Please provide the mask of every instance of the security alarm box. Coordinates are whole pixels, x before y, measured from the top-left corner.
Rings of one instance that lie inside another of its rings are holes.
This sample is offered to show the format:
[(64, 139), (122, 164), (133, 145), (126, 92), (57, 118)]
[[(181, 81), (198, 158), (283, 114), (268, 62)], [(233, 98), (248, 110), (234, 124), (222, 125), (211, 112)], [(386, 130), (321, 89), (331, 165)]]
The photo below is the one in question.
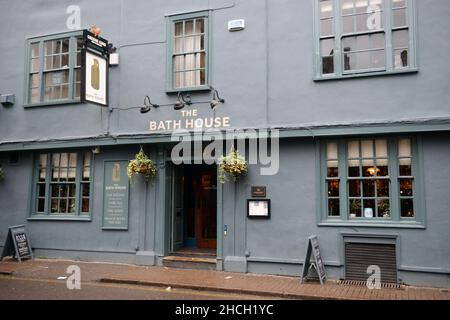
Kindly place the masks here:
[(243, 30), (245, 29), (245, 20), (243, 19), (239, 19), (237, 20), (233, 20), (228, 22), (228, 30), (231, 32)]

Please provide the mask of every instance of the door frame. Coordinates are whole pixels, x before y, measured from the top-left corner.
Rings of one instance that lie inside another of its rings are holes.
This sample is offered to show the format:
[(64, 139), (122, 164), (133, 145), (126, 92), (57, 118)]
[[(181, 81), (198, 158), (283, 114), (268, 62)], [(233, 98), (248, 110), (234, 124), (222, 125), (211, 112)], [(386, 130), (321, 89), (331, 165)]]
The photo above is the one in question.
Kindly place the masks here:
[[(166, 207), (165, 214), (168, 219), (164, 219), (165, 223), (162, 227), (169, 232), (168, 237), (166, 237), (166, 243), (164, 255), (166, 255), (173, 251), (174, 245), (173, 224), (175, 207), (174, 203), (175, 199), (174, 194), (175, 165), (173, 165), (168, 155), (165, 160), (166, 164), (166, 169), (164, 172), (164, 180), (171, 186), (166, 186), (166, 192), (171, 192), (165, 198)], [(223, 260), (223, 190), (223, 186), (219, 179), (219, 166), (216, 164), (216, 187), (217, 185), (216, 194), (216, 221), (217, 225), (216, 240), (216, 252), (217, 260)], [(171, 149), (170, 147), (166, 152), (170, 155)], [(169, 179), (166, 179), (168, 175)]]

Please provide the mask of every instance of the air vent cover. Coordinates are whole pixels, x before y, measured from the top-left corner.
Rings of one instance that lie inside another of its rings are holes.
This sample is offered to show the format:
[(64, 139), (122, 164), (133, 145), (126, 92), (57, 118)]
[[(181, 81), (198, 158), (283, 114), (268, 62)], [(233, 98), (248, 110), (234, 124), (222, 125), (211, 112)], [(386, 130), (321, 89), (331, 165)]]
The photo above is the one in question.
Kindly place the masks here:
[(360, 243), (355, 243), (347, 242), (345, 245), (345, 280), (367, 281), (369, 274), (367, 274), (367, 268), (371, 265), (376, 265), (380, 267), (381, 273), (381, 279), (382, 283), (397, 283), (397, 274), (396, 249), (394, 244), (382, 244)]

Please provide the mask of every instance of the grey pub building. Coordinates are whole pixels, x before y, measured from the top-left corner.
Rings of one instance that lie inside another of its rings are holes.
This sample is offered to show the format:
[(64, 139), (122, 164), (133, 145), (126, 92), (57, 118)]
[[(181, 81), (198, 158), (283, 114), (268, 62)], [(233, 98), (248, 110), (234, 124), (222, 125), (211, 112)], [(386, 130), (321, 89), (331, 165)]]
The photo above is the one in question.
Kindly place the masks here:
[[(450, 287), (450, 66), (447, 55), (450, 50), (450, 2), (446, 0), (264, 0), (10, 1), (0, 0), (0, 168), (0, 247), (4, 244), (10, 226), (25, 224), (36, 257), (122, 262), (141, 265), (176, 266), (187, 256), (198, 255), (206, 259), (189, 267), (242, 272), (300, 276), (309, 236), (317, 235), (328, 279), (365, 280), (367, 265), (380, 265), (382, 281), (444, 287)], [(234, 143), (249, 163), (247, 175), (221, 184), (218, 167), (213, 161), (221, 152), (205, 157), (208, 146), (213, 140), (224, 145), (218, 149), (227, 154)], [(126, 166), (142, 148), (156, 166), (156, 176), (148, 183), (138, 174), (129, 182)], [(183, 138), (204, 148), (205, 153), (183, 151), (181, 164), (173, 159), (174, 149)], [(258, 161), (250, 162), (254, 134), (258, 139)]]

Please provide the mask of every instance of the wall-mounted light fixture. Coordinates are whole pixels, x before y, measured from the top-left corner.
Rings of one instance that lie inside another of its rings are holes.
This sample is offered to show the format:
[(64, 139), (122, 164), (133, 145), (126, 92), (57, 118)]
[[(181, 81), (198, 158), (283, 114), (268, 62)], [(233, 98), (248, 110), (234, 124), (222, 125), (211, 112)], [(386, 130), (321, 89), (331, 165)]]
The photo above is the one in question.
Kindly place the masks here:
[(157, 104), (153, 104), (151, 101), (149, 95), (145, 96), (143, 105), (142, 106), (140, 109), (140, 113), (143, 114), (148, 112), (153, 108), (157, 108), (160, 106)]
[(95, 154), (100, 154), (100, 147), (98, 146), (96, 146), (92, 148), (92, 153)]
[(211, 88), (213, 91), (213, 97), (210, 103), (211, 109), (214, 110), (216, 109), (217, 105), (225, 103), (225, 100), (221, 98), (220, 97), (218, 91), (212, 87)]
[(186, 105), (192, 105), (192, 101), (190, 96), (189, 94), (185, 96), (184, 95), (183, 93), (179, 92), (178, 95), (178, 99), (175, 103), (174, 106), (174, 110), (179, 110), (183, 109)]
[(177, 99), (175, 103), (167, 104), (158, 104), (152, 103), (149, 96), (145, 96), (144, 100), (144, 104), (140, 107), (134, 107), (122, 109), (123, 108), (114, 108), (121, 110), (127, 110), (131, 109), (140, 108), (140, 113), (143, 114), (148, 113), (152, 108), (156, 108), (168, 106), (172, 106), (176, 110), (182, 110), (185, 106), (189, 106), (195, 104), (209, 104), (212, 110), (215, 110), (218, 105), (225, 103), (225, 99), (221, 98), (218, 92), (214, 87), (210, 87), (213, 93), (212, 100), (206, 101), (200, 101), (196, 102), (192, 101), (190, 94), (185, 94), (181, 92), (178, 93)]

